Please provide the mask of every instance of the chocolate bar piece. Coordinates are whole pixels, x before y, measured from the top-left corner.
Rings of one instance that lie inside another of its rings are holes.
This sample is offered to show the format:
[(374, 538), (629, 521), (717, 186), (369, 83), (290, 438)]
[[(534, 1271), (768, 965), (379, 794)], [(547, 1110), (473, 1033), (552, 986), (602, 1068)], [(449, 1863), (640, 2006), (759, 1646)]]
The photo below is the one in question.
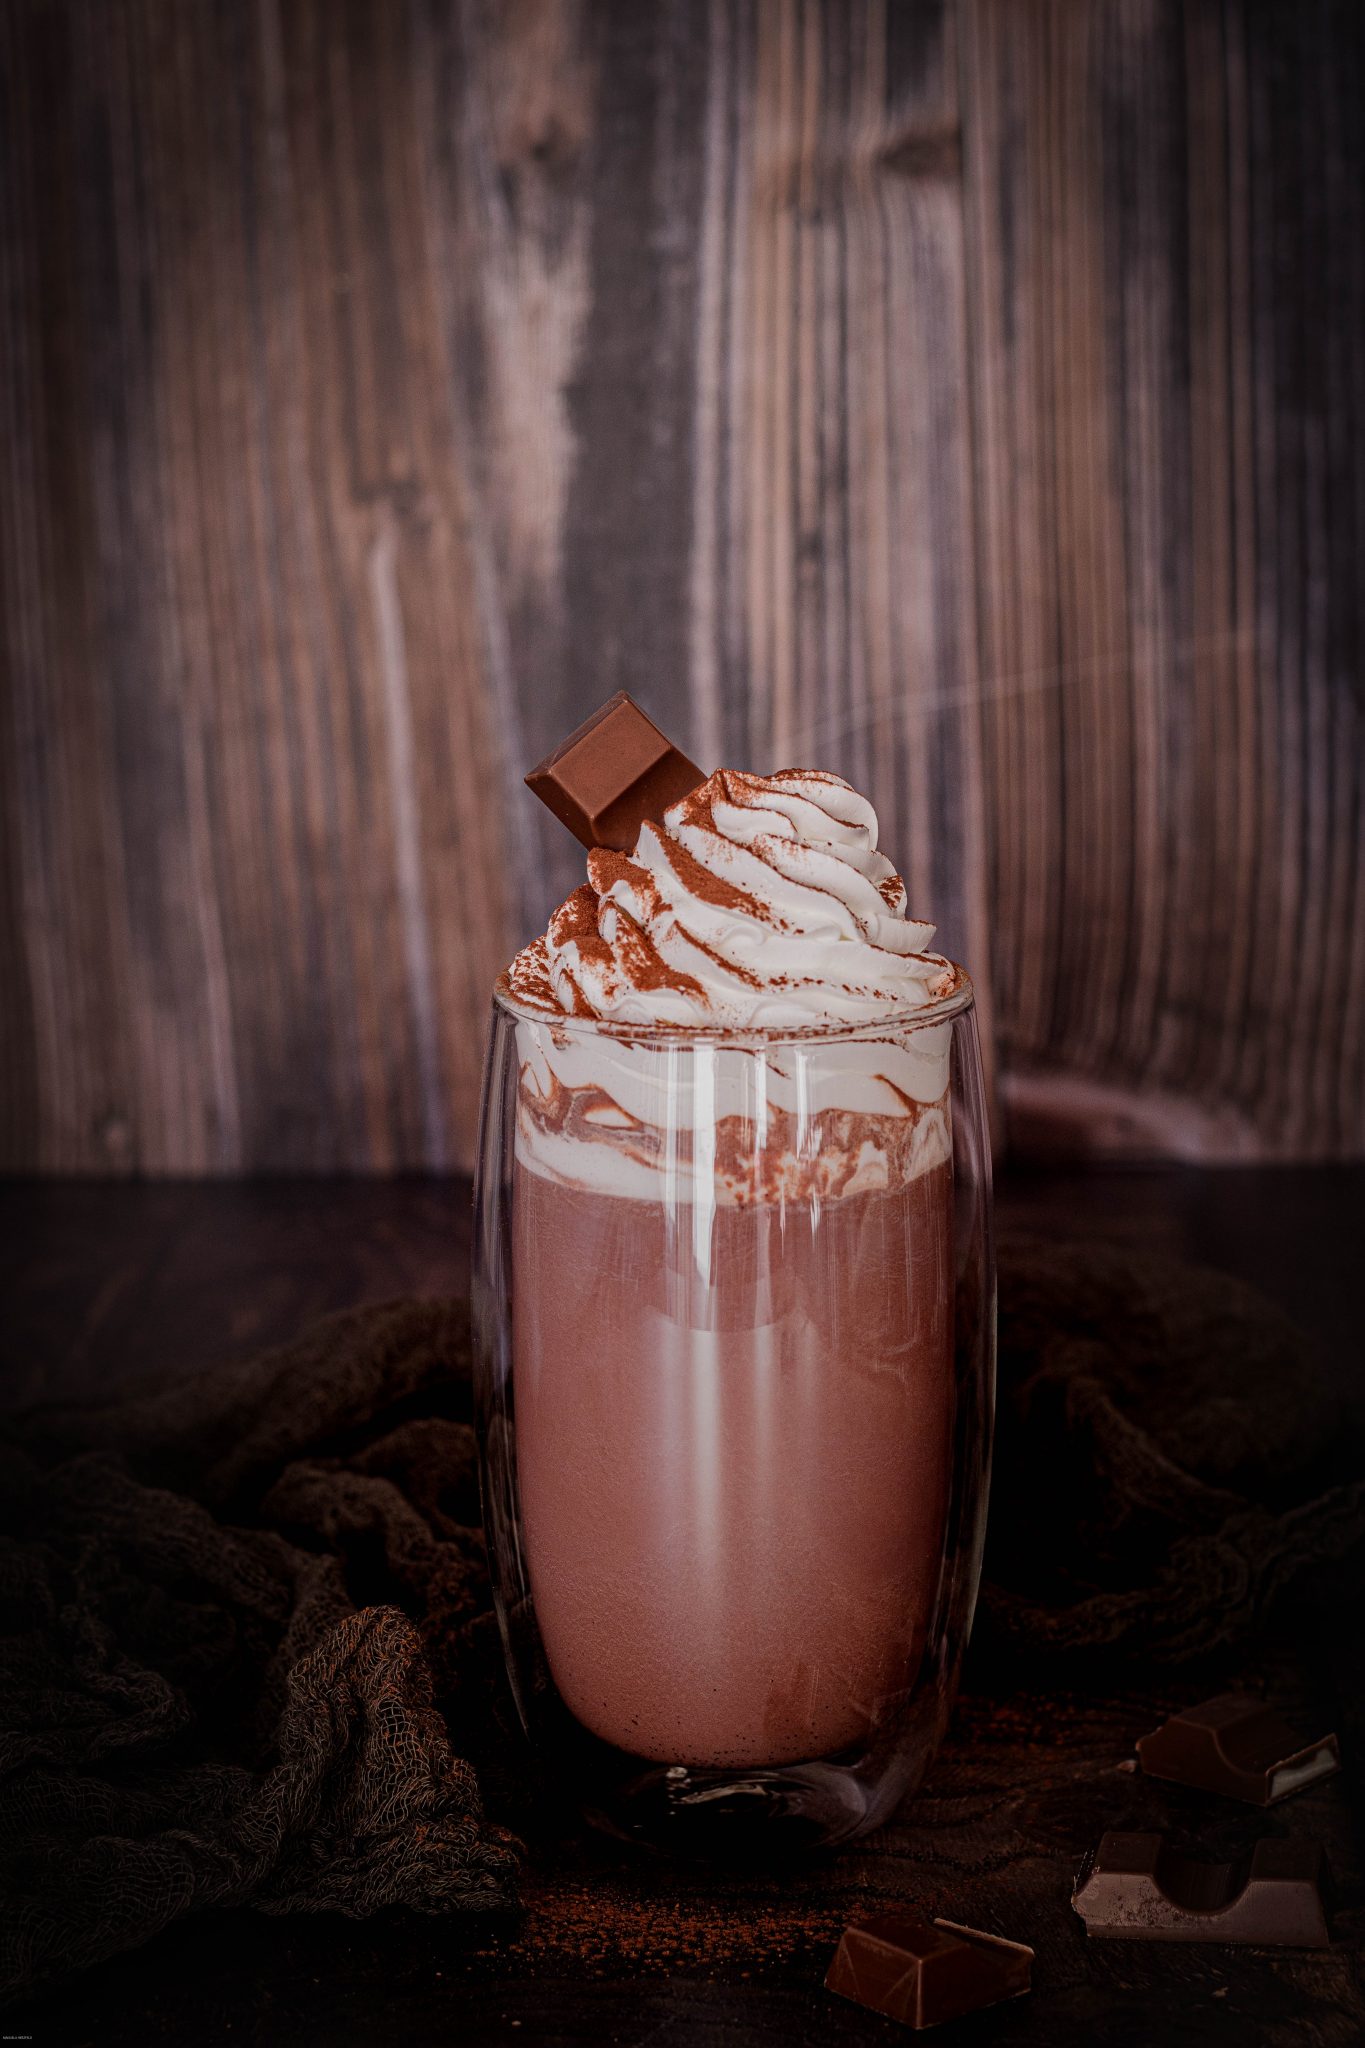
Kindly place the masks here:
[(828, 1990), (918, 2030), (1029, 1992), (1033, 1949), (941, 1918), (928, 1922), (905, 1914), (887, 1913), (849, 1926), (843, 1934), (825, 1981)]
[(1341, 1768), (1337, 1736), (1329, 1734), (1305, 1746), (1280, 1716), (1262, 1702), (1247, 1696), (1228, 1693), (1177, 1714), (1137, 1743), (1137, 1753), (1145, 1773), (1266, 1806), (1323, 1779)]
[(660, 821), (666, 810), (706, 779), (703, 771), (672, 745), (627, 694), (617, 693), (524, 778), (528, 786), (588, 849), (597, 846), (631, 852), (643, 821)]
[(1197, 1861), (1174, 1850), (1161, 1834), (1107, 1832), (1081, 1872), (1071, 1901), (1090, 1936), (1136, 1940), (1248, 1943), (1319, 1948), (1330, 1946), (1326, 1899), (1330, 1878), (1321, 1846), (1306, 1840), (1262, 1840), (1247, 1857), (1223, 1865)]

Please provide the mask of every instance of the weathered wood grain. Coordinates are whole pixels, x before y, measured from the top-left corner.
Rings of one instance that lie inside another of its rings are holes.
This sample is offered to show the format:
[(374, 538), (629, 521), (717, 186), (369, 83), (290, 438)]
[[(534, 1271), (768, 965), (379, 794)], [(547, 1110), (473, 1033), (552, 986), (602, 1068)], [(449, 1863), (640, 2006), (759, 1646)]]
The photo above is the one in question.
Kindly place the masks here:
[(465, 1158), (477, 1096), (483, 994), (506, 944), (505, 869), (483, 795), (495, 771), (459, 452), (446, 386), (410, 120), (412, 52), (398, 16), (367, 9), (126, 6), (7, 9), (7, 298), (5, 602), (21, 925), (31, 998), (8, 997), (38, 1106), (36, 1163), (61, 1169), (388, 1166)]
[(1219, 0), (1018, 7), (1005, 0), (968, 0), (964, 18), (981, 633), (996, 988), (1007, 1121), (1027, 1147), (1303, 1158), (1359, 1153), (1365, 1138), (1362, 983), (1365, 972), (1362, 499), (1365, 459), (1364, 68), (1360, 11), (1325, 3), (1284, 10)]
[(103, 1172), (393, 1168), (469, 1163), (486, 992), (496, 967), (577, 878), (576, 850), (520, 789), (521, 770), (611, 689), (629, 687), (707, 761), (828, 763), (871, 791), (888, 845), (996, 1013), (1010, 1135), (1017, 1145), (1316, 1157), (1365, 1147), (1362, 711), (1365, 335), (1361, 22), (1341, 0), (1281, 11), (1237, 0), (1002, 1), (488, 0), (188, 0), (15, 0), (0, 17), (0, 1168)]

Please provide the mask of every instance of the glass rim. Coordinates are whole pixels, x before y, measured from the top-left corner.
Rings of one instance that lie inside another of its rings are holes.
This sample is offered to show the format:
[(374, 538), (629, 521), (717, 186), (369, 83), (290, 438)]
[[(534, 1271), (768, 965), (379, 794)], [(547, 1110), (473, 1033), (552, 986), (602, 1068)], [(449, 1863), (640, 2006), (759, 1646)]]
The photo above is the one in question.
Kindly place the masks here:
[(648, 1046), (701, 1044), (749, 1049), (776, 1044), (819, 1044), (879, 1038), (948, 1022), (974, 1007), (974, 987), (970, 975), (959, 963), (949, 962), (958, 978), (952, 993), (919, 1005), (861, 1019), (775, 1027), (626, 1022), (567, 1013), (551, 1013), (516, 1002), (507, 986), (509, 969), (502, 970), (493, 987), (493, 1007), (516, 1021), (534, 1023), (552, 1031), (585, 1038), (608, 1038), (615, 1042)]

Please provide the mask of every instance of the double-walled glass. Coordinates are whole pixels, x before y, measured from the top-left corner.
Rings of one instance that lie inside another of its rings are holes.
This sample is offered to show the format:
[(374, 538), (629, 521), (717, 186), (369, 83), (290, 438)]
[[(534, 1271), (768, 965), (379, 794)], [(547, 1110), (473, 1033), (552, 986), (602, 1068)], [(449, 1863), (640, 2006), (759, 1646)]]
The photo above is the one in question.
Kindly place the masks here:
[(688, 1853), (847, 1839), (881, 1822), (924, 1775), (946, 1723), (974, 1605), (985, 1519), (994, 1370), (994, 1291), (988, 1142), (970, 984), (961, 976), (955, 993), (925, 1009), (866, 1025), (786, 1033), (649, 1029), (519, 1012), (500, 983), (486, 1068), (476, 1201), (474, 1298), (484, 1514), (494, 1593), (513, 1692), (528, 1735), (573, 1775), (589, 1817), (619, 1834)]

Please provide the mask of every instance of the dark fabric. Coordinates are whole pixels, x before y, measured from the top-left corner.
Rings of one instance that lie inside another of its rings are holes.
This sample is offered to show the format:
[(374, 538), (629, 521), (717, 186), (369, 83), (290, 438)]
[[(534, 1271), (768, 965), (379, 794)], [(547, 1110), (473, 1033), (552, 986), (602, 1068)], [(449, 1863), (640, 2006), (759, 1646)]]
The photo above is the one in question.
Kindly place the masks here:
[[(335, 1317), (283, 1351), (109, 1404), (38, 1414), (21, 1424), (0, 1478), (0, 1971), (10, 1994), (144, 1940), (181, 1914), (216, 1904), (365, 1914), (392, 1903), (431, 1913), (511, 1906), (515, 1897), (517, 1845), (483, 1818), (473, 1766), (501, 1765), (499, 1808), (512, 1787), (497, 1723), (497, 1657), (478, 1522), (466, 1307), (402, 1302)], [(1101, 1249), (1010, 1243), (1001, 1250), (1001, 1396), (983, 1617), (987, 1634), (1022, 1652), (1128, 1648), (1182, 1658), (1247, 1632), (1306, 1564), (1348, 1555), (1361, 1536), (1361, 1485), (1320, 1490), (1338, 1427), (1311, 1358), (1268, 1304), (1217, 1275)]]
[(285, 1351), (115, 1404), (30, 1417), (6, 1452), (0, 1479), (0, 1982), (8, 1996), (146, 1939), (181, 1914), (216, 1904), (367, 1914), (394, 1903), (429, 1913), (507, 1908), (516, 1903), (516, 1841), (483, 1818), (474, 1767), (456, 1751), (465, 1722), (487, 1720), (487, 1601), (469, 1401), (467, 1315), (461, 1306), (398, 1303), (334, 1318)]
[(1309, 1347), (1270, 1302), (1231, 1278), (1143, 1252), (1015, 1238), (1001, 1246), (999, 1387), (990, 1524), (980, 1611), (988, 1636), (1020, 1653), (1115, 1650), (1178, 1662), (1216, 1651), (1256, 1630), (1286, 1589), (1310, 1568), (1348, 1561), (1353, 1584), (1365, 1555), (1365, 1495), (1360, 1444)]

